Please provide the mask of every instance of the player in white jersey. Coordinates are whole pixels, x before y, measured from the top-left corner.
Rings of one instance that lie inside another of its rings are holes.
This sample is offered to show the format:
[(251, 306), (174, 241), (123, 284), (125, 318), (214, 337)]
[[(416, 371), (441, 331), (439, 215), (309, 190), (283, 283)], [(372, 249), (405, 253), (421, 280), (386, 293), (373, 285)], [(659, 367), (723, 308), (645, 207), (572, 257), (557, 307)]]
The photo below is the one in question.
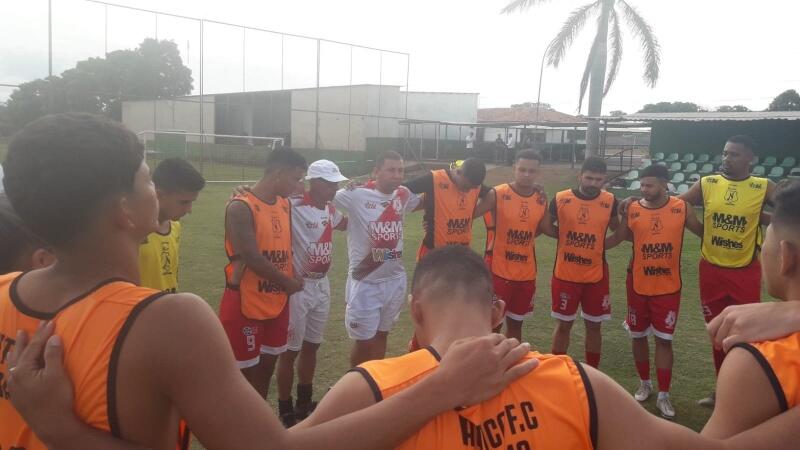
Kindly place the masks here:
[(422, 199), (401, 185), (404, 177), (404, 161), (398, 153), (390, 151), (384, 153), (377, 158), (372, 181), (363, 186), (351, 187), (338, 191), (333, 202), (339, 208), (348, 212), (349, 220), (347, 232), (348, 240), (349, 272), (346, 287), (346, 311), (345, 324), (349, 335), (354, 341), (350, 359), (353, 367), (366, 361), (384, 358), (388, 334), (396, 321), (405, 301), (407, 279), (402, 260), (403, 248), (403, 226), (405, 214), (414, 211)]
[[(316, 405), (312, 400), (313, 384), (317, 351), (321, 343), (330, 308), (330, 288), (327, 276), (333, 253), (333, 230), (346, 230), (347, 220), (331, 203), (337, 191), (339, 182), (348, 180), (332, 161), (320, 160), (309, 165), (305, 179), (309, 182), (309, 190), (290, 198), (291, 204), (293, 266), (304, 281), (303, 289), (290, 297), (289, 303), (290, 311), (287, 350), (279, 356), (277, 375), (279, 406), (279, 415), (286, 428), (307, 417)], [(293, 405), (291, 393), (294, 377), (294, 361), (297, 360), (298, 383), (297, 388), (297, 404)]]

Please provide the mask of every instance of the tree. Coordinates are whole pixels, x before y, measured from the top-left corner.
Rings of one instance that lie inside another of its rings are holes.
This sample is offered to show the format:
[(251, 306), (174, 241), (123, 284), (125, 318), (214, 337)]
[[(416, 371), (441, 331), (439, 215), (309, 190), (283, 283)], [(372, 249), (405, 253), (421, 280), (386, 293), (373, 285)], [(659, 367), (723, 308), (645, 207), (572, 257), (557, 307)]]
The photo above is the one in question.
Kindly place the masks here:
[(716, 108), (716, 112), (748, 112), (751, 110), (745, 106), (741, 105), (732, 105), (734, 106), (727, 105), (723, 105)]
[(91, 58), (78, 62), (75, 67), (64, 71), (61, 75), (31, 81), (23, 84), (11, 94), (8, 104), (9, 119), (16, 129), (46, 114), (70, 111), (103, 114), (117, 120), (122, 120), (122, 101), (127, 100), (144, 100), (166, 98), (189, 94), (192, 88), (191, 70), (183, 65), (177, 45), (171, 41), (157, 41), (153, 39), (145, 39), (136, 50), (120, 50), (109, 53), (105, 58)]
[(621, 117), (627, 115), (627, 113), (623, 111), (619, 110), (614, 110), (610, 112), (609, 115), (613, 117)]
[(706, 110), (694, 103), (688, 102), (661, 102), (653, 104), (646, 104), (638, 113), (666, 113), (689, 112), (705, 112)]
[[(511, 107), (514, 108), (529, 108), (533, 109), (537, 108), (537, 102), (526, 102), (519, 104), (512, 104)], [(553, 107), (548, 103), (539, 103), (539, 107), (541, 111), (554, 111)]]
[(778, 95), (770, 104), (767, 111), (800, 111), (800, 96), (795, 90), (791, 89)]
[[(644, 52), (644, 80), (648, 86), (653, 87), (659, 78), (660, 47), (651, 27), (627, 0), (597, 0), (578, 8), (572, 12), (557, 35), (548, 46), (547, 55), (548, 64), (557, 67), (563, 60), (568, 49), (589, 18), (597, 14), (598, 18), (596, 34), (589, 54), (580, 87), (578, 110), (579, 114), (588, 85), (589, 94), (588, 117), (600, 117), (602, 110), (602, 102), (617, 76), (622, 58), (622, 45), (623, 37), (621, 24), (622, 16), (633, 34), (639, 41)], [(587, 128), (587, 150), (589, 154), (596, 155), (599, 149), (599, 121), (590, 119)], [(526, 10), (548, 0), (513, 0), (502, 10), (503, 14)], [(611, 54), (610, 62), (608, 58), (609, 49)]]

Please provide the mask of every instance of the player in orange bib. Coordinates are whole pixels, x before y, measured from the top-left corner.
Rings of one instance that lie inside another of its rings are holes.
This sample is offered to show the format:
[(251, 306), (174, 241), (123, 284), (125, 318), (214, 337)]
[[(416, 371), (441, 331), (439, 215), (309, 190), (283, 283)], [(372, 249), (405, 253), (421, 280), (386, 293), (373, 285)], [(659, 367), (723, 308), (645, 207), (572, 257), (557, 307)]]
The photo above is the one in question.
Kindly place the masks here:
[(506, 335), (521, 340), (523, 320), (532, 313), (536, 284), (537, 266), (535, 248), (535, 237), (539, 231), (540, 222), (545, 215), (547, 206), (546, 195), (538, 189), (535, 183), (541, 161), (540, 156), (530, 149), (517, 153), (513, 167), (514, 182), (493, 187), (481, 203), (481, 207), (489, 211), (484, 216), (487, 229), (487, 239), (485, 259), (493, 275), (494, 283), (494, 295), (506, 303)]
[[(608, 269), (605, 258), (605, 239), (608, 229), (615, 230), (619, 222), (617, 215), (617, 201), (613, 194), (602, 190), (607, 178), (607, 168), (604, 159), (589, 156), (584, 162), (578, 177), (579, 187), (557, 193), (549, 206), (549, 216), (543, 222), (542, 232), (558, 239), (557, 250), (551, 286), (552, 302), (551, 315), (557, 320), (553, 336), (552, 354), (566, 354), (569, 346), (571, 329), (576, 318), (579, 304), (586, 328), (585, 348), (586, 362), (593, 367), (599, 367), (602, 343), (601, 322), (611, 319), (611, 308)], [(557, 228), (552, 226), (555, 220)]]
[(226, 288), (220, 304), (220, 318), (230, 341), (239, 368), (257, 391), (266, 399), (278, 356), (286, 350), (288, 339), (289, 317), (288, 297), (303, 288), (303, 279), (294, 272), (292, 262), (291, 215), (289, 197), (295, 189), (306, 168), (306, 160), (292, 149), (279, 149), (268, 156), (263, 177), (247, 192), (237, 196), (227, 205), (225, 227), (225, 249), (230, 263), (225, 268)]
[(659, 389), (657, 407), (664, 418), (673, 418), (676, 414), (669, 397), (673, 360), (672, 342), (679, 311), (682, 285), (681, 276), (681, 261), (684, 227), (702, 238), (703, 226), (697, 219), (692, 207), (682, 200), (669, 195), (667, 185), (670, 176), (665, 166), (654, 165), (644, 169), (640, 176), (642, 199), (630, 205), (614, 235), (606, 237), (606, 248), (609, 249), (630, 238), (633, 242), (633, 255), (628, 269), (627, 284), (628, 313), (624, 324), (631, 337), (635, 365), (640, 378), (640, 386), (634, 397), (641, 402), (645, 401), (652, 392), (650, 369), (648, 335), (655, 335), (656, 348), (655, 359)]
[[(538, 361), (538, 368), (505, 389), (497, 396), (477, 404), (464, 406), (441, 414), (395, 448), (405, 450), (426, 449), (569, 449), (610, 449), (621, 450), (632, 449), (789, 448), (792, 444), (789, 434), (800, 435), (800, 431), (783, 430), (775, 435), (777, 428), (761, 429), (723, 444), (701, 436), (686, 428), (655, 417), (639, 406), (623, 389), (607, 376), (564, 355), (546, 355), (532, 352), (526, 357), (531, 361)], [(363, 363), (344, 376), (323, 399), (313, 415), (298, 427), (318, 425), (341, 415), (390, 400), (439, 371), (439, 360), (459, 346), (457, 340), (487, 334), (504, 319), (504, 304), (492, 296), (492, 277), (481, 257), (463, 246), (447, 246), (430, 252), (418, 264), (413, 278), (410, 311), (422, 349), (399, 357)], [(767, 441), (756, 441), (756, 434)]]

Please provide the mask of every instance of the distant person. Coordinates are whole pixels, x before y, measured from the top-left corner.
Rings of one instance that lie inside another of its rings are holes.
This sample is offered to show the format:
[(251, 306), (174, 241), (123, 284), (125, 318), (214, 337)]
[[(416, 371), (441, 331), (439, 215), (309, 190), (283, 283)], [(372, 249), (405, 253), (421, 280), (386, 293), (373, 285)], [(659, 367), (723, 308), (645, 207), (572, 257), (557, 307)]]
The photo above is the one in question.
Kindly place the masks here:
[(507, 151), (505, 155), (505, 161), (507, 165), (512, 165), (515, 159), (516, 149), (516, 138), (513, 133), (509, 133), (506, 145)]
[(468, 156), (473, 156), (475, 152), (474, 148), (475, 142), (474, 132), (470, 132), (467, 136), (465, 142), (466, 152)]
[(15, 272), (23, 272), (48, 266), (55, 261), (55, 256), (44, 241), (37, 236), (33, 234), (14, 211), (10, 203), (4, 195), (0, 194), (0, 275)]

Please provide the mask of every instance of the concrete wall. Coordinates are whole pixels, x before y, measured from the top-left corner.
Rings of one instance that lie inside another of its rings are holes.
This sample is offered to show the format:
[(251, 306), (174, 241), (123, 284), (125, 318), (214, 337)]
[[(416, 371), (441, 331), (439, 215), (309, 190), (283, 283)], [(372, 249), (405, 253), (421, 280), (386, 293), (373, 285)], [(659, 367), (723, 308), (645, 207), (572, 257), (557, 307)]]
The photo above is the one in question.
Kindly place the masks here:
[[(477, 122), (478, 94), (472, 93), (409, 92), (408, 97), (408, 118), (411, 119), (450, 122)], [(415, 138), (434, 139), (437, 133), (435, 125), (416, 126), (410, 125), (409, 135)], [(450, 127), (440, 126), (438, 131), (439, 139), (444, 139), (446, 134), (448, 140), (459, 139), (459, 132), (458, 127), (448, 126)], [(399, 92), (399, 116), (405, 116), (406, 92)], [(469, 133), (469, 127), (461, 127), (461, 137), (462, 141)], [(406, 126), (401, 126), (401, 137), (406, 136)]]
[[(178, 130), (196, 133), (200, 133), (200, 105), (198, 96), (184, 97), (176, 100), (138, 101), (123, 102), (122, 109), (122, 121), (128, 128), (137, 133), (150, 130)], [(215, 115), (214, 96), (204, 96), (203, 103), (203, 120), (205, 133), (214, 134)], [(200, 138), (191, 136), (186, 139), (191, 142), (199, 142)]]

